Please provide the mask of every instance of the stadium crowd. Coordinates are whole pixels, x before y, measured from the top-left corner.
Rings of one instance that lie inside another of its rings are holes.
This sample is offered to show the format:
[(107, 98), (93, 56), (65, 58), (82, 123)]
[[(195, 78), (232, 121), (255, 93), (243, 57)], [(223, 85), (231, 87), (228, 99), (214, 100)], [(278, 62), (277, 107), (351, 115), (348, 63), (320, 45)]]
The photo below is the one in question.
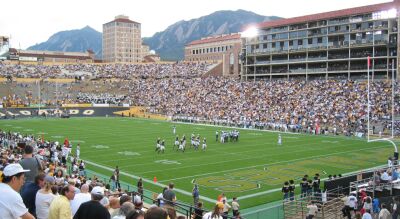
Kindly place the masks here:
[[(0, 219), (30, 219), (34, 218), (43, 219), (87, 219), (91, 218), (102, 219), (186, 219), (186, 217), (178, 214), (175, 208), (176, 200), (173, 182), (168, 185), (153, 201), (153, 205), (145, 205), (143, 197), (143, 180), (139, 178), (136, 192), (129, 192), (122, 189), (119, 180), (121, 174), (117, 165), (109, 180), (102, 180), (95, 176), (88, 177), (85, 170), (85, 162), (79, 159), (80, 147), (75, 147), (77, 153), (72, 153), (72, 144), (66, 139), (61, 143), (54, 141), (46, 141), (41, 137), (13, 132), (0, 131), (0, 194)], [(218, 197), (217, 202), (214, 209), (208, 212), (202, 207), (202, 202), (199, 201), (199, 191), (196, 184), (193, 190), (194, 203), (197, 207), (193, 213), (192, 218), (197, 219), (207, 219), (212, 218), (219, 219), (226, 218), (231, 207), (228, 203), (225, 196)], [(236, 219), (240, 219), (239, 205), (235, 197), (231, 205)]]
[(183, 78), (188, 78), (199, 77), (209, 70), (210, 65), (205, 63), (195, 63), (175, 62), (177, 63), (156, 64), (152, 63), (148, 64), (101, 64), (97, 65), (93, 64), (78, 64), (56, 65), (9, 65), (0, 63), (0, 77), (5, 77), (9, 76), (17, 78), (39, 78), (43, 79), (48, 78), (75, 78), (76, 75), (83, 75), (89, 77), (90, 79), (109, 78), (127, 79), (136, 78), (176, 78), (174, 77)]
[[(151, 113), (163, 114), (177, 120), (212, 123), (245, 127), (276, 129), (288, 131), (315, 133), (328, 133), (351, 135), (357, 133), (366, 134), (367, 94), (367, 85), (365, 81), (340, 80), (314, 80), (310, 81), (292, 80), (252, 81), (240, 81), (231, 78), (215, 77), (200, 77), (207, 71), (208, 65), (179, 62), (172, 64), (148, 64), (144, 65), (122, 64), (106, 64), (102, 65), (86, 64), (51, 66), (44, 67), (0, 64), (0, 75), (9, 74), (6, 72), (24, 73), (33, 77), (50, 77), (53, 72), (63, 72), (68, 71), (68, 75), (76, 75), (80, 72), (89, 72), (93, 78), (102, 80), (89, 81), (84, 85), (76, 83), (59, 87), (58, 97), (54, 98), (55, 88), (51, 83), (46, 84), (50, 87), (42, 93), (47, 94), (47, 105), (55, 105), (55, 98), (61, 103), (105, 103), (117, 105), (127, 104), (135, 106), (143, 106)], [(386, 120), (391, 120), (391, 83), (386, 81), (378, 80), (371, 84), (371, 121), (375, 134), (382, 133), (387, 134), (391, 129), (391, 123)], [(18, 95), (3, 96), (3, 103), (12, 101), (20, 104), (27, 103), (35, 103), (35, 85), (27, 85), (26, 91)], [(396, 85), (395, 111), (395, 115), (400, 115), (400, 86)], [(395, 135), (400, 135), (399, 121), (395, 121)]]

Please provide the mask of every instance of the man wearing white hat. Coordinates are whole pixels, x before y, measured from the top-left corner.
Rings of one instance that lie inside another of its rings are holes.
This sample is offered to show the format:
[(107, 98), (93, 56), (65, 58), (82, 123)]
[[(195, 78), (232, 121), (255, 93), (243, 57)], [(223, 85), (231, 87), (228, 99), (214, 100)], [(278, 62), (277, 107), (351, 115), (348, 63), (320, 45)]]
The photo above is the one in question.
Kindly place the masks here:
[(2, 183), (0, 183), (0, 219), (15, 219), (19, 218), (26, 219), (35, 219), (28, 211), (19, 193), (18, 193), (24, 183), (25, 179), (25, 175), (24, 173), (30, 170), (24, 170), (20, 164), (9, 164), (4, 168), (3, 175)]
[(100, 200), (103, 199), (104, 195), (104, 190), (103, 188), (99, 186), (95, 186), (92, 190), (91, 192), (91, 196), (92, 200), (81, 204), (78, 210), (75, 214), (73, 218), (76, 219), (85, 219), (89, 218), (104, 219), (110, 219), (110, 215), (107, 209), (101, 204), (100, 205)]

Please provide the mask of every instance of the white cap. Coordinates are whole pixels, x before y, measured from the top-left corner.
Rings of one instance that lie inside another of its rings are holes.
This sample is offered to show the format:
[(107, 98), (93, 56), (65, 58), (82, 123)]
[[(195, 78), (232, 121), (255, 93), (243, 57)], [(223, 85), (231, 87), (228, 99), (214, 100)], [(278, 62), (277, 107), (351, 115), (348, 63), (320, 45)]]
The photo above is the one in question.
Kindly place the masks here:
[(96, 186), (92, 189), (91, 194), (104, 195), (104, 189), (103, 188), (99, 186)]
[(15, 164), (10, 164), (5, 167), (3, 171), (3, 174), (6, 176), (12, 176), (16, 175), (20, 173), (27, 172), (31, 171), (29, 170), (24, 170), (22, 166), (20, 164), (14, 163)]

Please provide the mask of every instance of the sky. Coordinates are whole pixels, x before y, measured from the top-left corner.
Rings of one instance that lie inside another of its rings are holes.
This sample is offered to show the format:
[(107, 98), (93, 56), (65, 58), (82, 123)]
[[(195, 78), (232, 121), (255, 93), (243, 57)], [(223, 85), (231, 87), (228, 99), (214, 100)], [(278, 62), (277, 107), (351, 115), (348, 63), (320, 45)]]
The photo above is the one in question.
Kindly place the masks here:
[(264, 16), (277, 16), (287, 18), (354, 7), (387, 2), (391, 0), (196, 0), (141, 0), (137, 1), (133, 0), (67, 0), (6, 0), (1, 2), (0, 7), (0, 36), (11, 36), (11, 47), (24, 49), (37, 43), (44, 42), (52, 35), (57, 32), (65, 30), (80, 29), (88, 25), (102, 33), (102, 24), (112, 21), (116, 15), (126, 15), (132, 20), (141, 23), (142, 31), (142, 37), (149, 37), (156, 33), (164, 30), (170, 25), (182, 20), (188, 20), (198, 18), (220, 10), (236, 10), (241, 9), (251, 11)]

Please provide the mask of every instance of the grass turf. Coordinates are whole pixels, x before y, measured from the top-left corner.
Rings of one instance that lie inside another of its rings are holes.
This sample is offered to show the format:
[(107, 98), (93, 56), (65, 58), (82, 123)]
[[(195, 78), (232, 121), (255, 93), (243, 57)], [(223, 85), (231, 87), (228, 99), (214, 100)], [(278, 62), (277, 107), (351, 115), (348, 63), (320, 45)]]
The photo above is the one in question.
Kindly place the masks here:
[[(240, 130), (239, 142), (231, 142), (223, 144), (215, 141), (215, 131), (230, 130), (230, 128), (199, 125), (183, 124), (151, 120), (114, 117), (104, 118), (39, 119), (11, 120), (0, 120), (0, 129), (16, 131), (39, 136), (43, 134), (46, 140), (56, 140), (62, 142), (67, 136), (74, 146), (79, 142), (81, 146), (81, 158), (113, 169), (117, 164), (121, 171), (150, 180), (156, 175), (159, 183), (166, 184), (173, 181), (176, 188), (186, 191), (190, 193), (193, 187), (192, 180), (196, 180), (200, 187), (200, 195), (215, 200), (220, 193), (224, 192), (228, 198), (238, 197), (242, 209), (252, 207), (281, 199), (280, 189), (285, 180), (294, 179), (298, 181), (305, 173), (312, 176), (316, 173), (322, 174), (322, 179), (330, 174), (347, 173), (374, 166), (385, 164), (388, 156), (392, 155), (393, 150), (390, 144), (383, 142), (367, 143), (364, 139), (342, 137), (322, 136), (282, 133), (283, 145), (277, 145), (278, 133), (253, 130)], [(188, 149), (184, 153), (175, 151), (172, 147), (175, 137), (171, 131), (175, 124), (177, 133), (180, 137), (185, 133), (187, 140), (187, 147), (190, 143), (190, 134), (195, 133), (207, 138), (207, 151)], [(164, 154), (158, 154), (154, 151), (157, 137), (166, 140), (166, 150)], [(112, 175), (110, 171), (98, 166), (88, 165), (88, 169), (107, 175)], [(162, 187), (144, 182), (144, 188), (156, 192), (161, 192)], [(177, 199), (192, 203), (190, 195), (177, 192)], [(122, 176), (123, 181), (136, 185), (137, 180), (127, 176)], [(205, 201), (206, 207), (210, 207), (213, 203)]]

